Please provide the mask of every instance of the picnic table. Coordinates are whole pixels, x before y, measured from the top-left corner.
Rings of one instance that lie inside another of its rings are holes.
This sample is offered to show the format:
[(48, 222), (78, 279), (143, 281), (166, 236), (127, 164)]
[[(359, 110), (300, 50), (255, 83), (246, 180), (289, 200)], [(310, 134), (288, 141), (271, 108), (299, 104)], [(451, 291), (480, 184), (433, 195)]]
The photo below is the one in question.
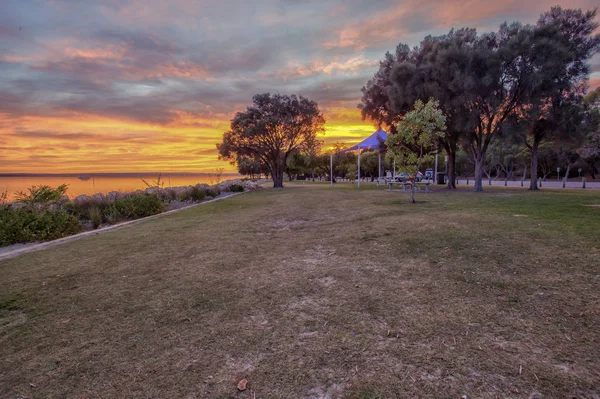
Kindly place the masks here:
[[(393, 191), (393, 185), (396, 184), (400, 185), (403, 187), (403, 191), (406, 192), (407, 185), (410, 188), (412, 188), (413, 181), (397, 181), (391, 180), (387, 181), (386, 179), (386, 181), (389, 186), (389, 191)], [(425, 185), (425, 191), (429, 193), (429, 188), (430, 182), (428, 181), (426, 182), (419, 182), (415, 183), (415, 186), (421, 184)]]

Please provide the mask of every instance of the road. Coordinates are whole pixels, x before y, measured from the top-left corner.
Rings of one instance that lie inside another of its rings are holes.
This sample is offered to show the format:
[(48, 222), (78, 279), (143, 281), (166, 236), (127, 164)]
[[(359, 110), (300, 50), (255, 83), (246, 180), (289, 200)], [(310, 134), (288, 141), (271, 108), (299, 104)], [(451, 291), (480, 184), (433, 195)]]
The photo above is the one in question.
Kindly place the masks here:
[[(556, 180), (547, 180), (542, 182), (541, 188), (563, 188), (563, 182)], [(584, 188), (581, 180), (575, 180), (573, 179), (566, 182), (565, 188), (576, 189)], [(600, 189), (600, 181), (588, 181), (586, 183), (586, 189)], [(469, 178), (468, 183), (466, 179), (458, 179), (458, 185), (461, 186), (468, 185), (473, 187), (473, 179)], [(521, 181), (519, 180), (515, 181), (509, 180), (506, 183), (507, 187), (521, 187)], [(506, 186), (505, 182), (502, 178), (497, 180), (491, 180), (491, 186)], [(483, 182), (484, 187), (490, 185), (488, 179), (484, 179)], [(529, 187), (529, 180), (525, 180), (523, 183), (523, 187)]]

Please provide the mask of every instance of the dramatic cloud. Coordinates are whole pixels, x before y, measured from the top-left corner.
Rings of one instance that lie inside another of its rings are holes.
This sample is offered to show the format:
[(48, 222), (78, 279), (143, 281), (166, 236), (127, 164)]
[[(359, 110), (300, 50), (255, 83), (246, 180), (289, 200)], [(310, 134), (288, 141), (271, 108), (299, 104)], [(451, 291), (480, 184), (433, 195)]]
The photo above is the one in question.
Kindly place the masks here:
[[(481, 0), (383, 0), (375, 2), (368, 0), (260, 0), (251, 2), (240, 0), (86, 0), (54, 0), (50, 1), (8, 0), (0, 2), (0, 172), (107, 171), (207, 171), (226, 164), (218, 162), (215, 146), (235, 112), (247, 106), (254, 94), (265, 92), (298, 93), (318, 101), (327, 118), (325, 144), (341, 141), (352, 143), (373, 132), (372, 123), (361, 120), (356, 106), (360, 99), (360, 89), (374, 73), (383, 54), (401, 42), (415, 46), (426, 34), (442, 34), (454, 27), (471, 26), (483, 31), (495, 29), (504, 20), (520, 20), (529, 24), (555, 4), (554, 0), (531, 2), (513, 0), (492, 3)], [(591, 86), (600, 84), (600, 57), (592, 60)], [(590, 0), (571, 0), (562, 6), (592, 8), (597, 4)]]

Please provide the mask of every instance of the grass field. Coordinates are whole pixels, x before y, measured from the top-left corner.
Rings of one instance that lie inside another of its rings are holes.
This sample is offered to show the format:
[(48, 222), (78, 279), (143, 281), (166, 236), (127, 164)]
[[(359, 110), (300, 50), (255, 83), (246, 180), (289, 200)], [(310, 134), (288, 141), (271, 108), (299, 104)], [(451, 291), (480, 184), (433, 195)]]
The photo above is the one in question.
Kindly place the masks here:
[[(491, 189), (483, 193), (438, 191), (417, 194), (418, 204), (408, 204), (409, 194), (373, 188), (357, 189), (341, 184), (336, 187), (294, 184), (282, 190), (262, 190), (219, 201), (106, 234), (91, 237), (0, 262), (0, 397), (5, 398), (415, 398), (600, 398), (600, 206), (600, 193), (562, 190), (531, 193), (523, 190)], [(249, 390), (237, 392), (236, 383), (247, 377)]]

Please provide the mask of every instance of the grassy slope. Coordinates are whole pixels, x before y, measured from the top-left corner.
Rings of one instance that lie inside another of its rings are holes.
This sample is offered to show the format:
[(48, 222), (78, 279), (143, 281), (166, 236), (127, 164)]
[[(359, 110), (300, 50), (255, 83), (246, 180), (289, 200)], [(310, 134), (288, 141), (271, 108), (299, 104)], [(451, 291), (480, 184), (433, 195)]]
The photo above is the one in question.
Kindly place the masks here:
[[(526, 398), (536, 390), (548, 397), (600, 395), (600, 241), (600, 208), (582, 205), (600, 203), (598, 192), (490, 190), (482, 194), (440, 191), (416, 196), (427, 203), (408, 205), (408, 193), (318, 185), (297, 185), (281, 190), (254, 192), (120, 230), (0, 262), (0, 397), (241, 397), (289, 397), (379, 397), (444, 398), (461, 396)], [(250, 390), (236, 394), (235, 383), (248, 377)]]

